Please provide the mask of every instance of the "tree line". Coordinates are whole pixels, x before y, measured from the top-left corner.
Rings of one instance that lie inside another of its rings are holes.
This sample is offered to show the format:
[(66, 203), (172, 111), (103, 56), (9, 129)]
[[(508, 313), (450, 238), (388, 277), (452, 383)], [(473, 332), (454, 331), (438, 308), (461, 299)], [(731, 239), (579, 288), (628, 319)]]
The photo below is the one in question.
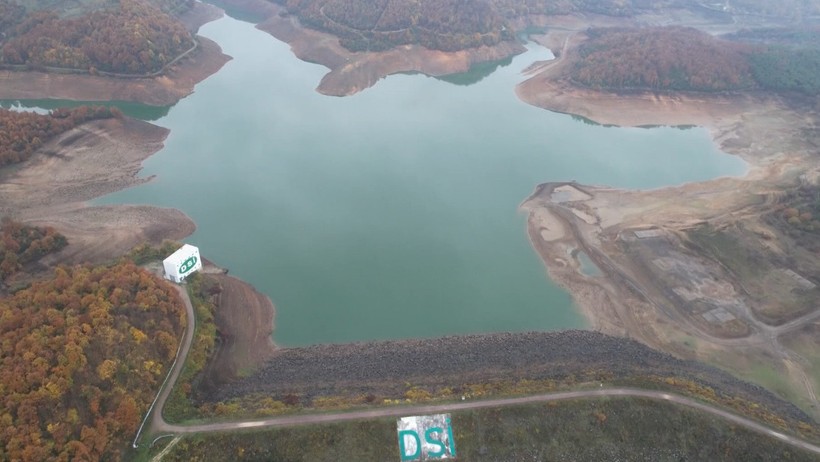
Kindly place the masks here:
[(49, 280), (36, 283), (0, 301), (0, 460), (40, 461), (49, 460), (117, 461), (122, 459), (125, 451), (176, 353), (179, 335), (185, 322), (185, 313), (178, 295), (169, 284), (129, 261), (125, 261), (109, 266), (57, 267)]
[(814, 236), (808, 236), (801, 233), (789, 233), (802, 246), (814, 252), (820, 252), (820, 187), (809, 185), (803, 185), (793, 190), (788, 191), (781, 203), (769, 217), (777, 224), (780, 229), (786, 229), (793, 228)]
[(586, 31), (589, 39), (579, 47), (579, 57), (569, 75), (573, 82), (597, 89), (620, 90), (624, 89), (688, 91), (734, 91), (754, 89), (763, 89), (775, 91), (794, 91), (812, 95), (820, 95), (820, 48), (794, 48), (777, 45), (768, 46), (723, 40), (692, 28), (674, 26), (640, 29), (605, 28)]
[(30, 155), (51, 138), (90, 120), (122, 117), (122, 113), (116, 108), (97, 106), (82, 106), (73, 109), (63, 108), (56, 109), (47, 114), (39, 114), (32, 112), (19, 112), (6, 109), (0, 109), (0, 140), (0, 167), (10, 164), (25, 161)]
[(271, 0), (286, 7), (289, 13), (295, 15), (306, 26), (336, 35), (343, 46), (353, 51), (379, 51), (406, 44), (418, 44), (431, 49), (451, 51), (483, 45), (493, 45), (503, 40), (512, 39), (513, 35), (505, 29), (504, 22), (495, 9), (486, 0), (438, 0), (434, 2), (421, 2), (402, 0)]
[(630, 16), (647, 9), (654, 9), (660, 6), (668, 5), (670, 1), (658, 0), (567, 0), (563, 1), (549, 0), (491, 0), (492, 5), (507, 18), (523, 17), (529, 15), (551, 15), (570, 14), (575, 12), (600, 14), (611, 16)]
[(9, 277), (18, 272), (24, 265), (38, 260), (48, 253), (59, 251), (67, 245), (67, 239), (51, 227), (37, 227), (22, 224), (5, 217), (0, 222), (0, 282), (4, 281)]
[(376, 51), (407, 44), (418, 44), (431, 49), (453, 51), (485, 45), (494, 45), (505, 40), (513, 40), (515, 36), (509, 20), (531, 15), (548, 14), (567, 14), (575, 12), (584, 12), (618, 16), (628, 16), (645, 9), (667, 3), (662, 0), (569, 0), (557, 2), (553, 0), (448, 0), (424, 1), (401, 0), (270, 0), (283, 6), (306, 26), (336, 35), (343, 46), (353, 51)]
[[(177, 20), (146, 0), (121, 0), (115, 7), (97, 10), (77, 17), (61, 17), (56, 11), (50, 10), (33, 11), (9, 26), (0, 37), (3, 42), (0, 62), (15, 65), (27, 65), (33, 68), (52, 67), (89, 70), (93, 74), (96, 70), (119, 73), (145, 74), (157, 71), (192, 46), (192, 37), (185, 27)], [(13, 0), (0, 0), (0, 10), (19, 11)], [(170, 11), (182, 8), (179, 1), (169, 1), (159, 3)]]
[(5, 37), (8, 31), (25, 17), (26, 13), (26, 9), (22, 6), (10, 0), (0, 0), (0, 41)]
[(784, 91), (797, 92), (810, 95), (820, 95), (820, 48), (797, 49), (783, 46), (769, 46), (764, 50), (749, 57), (754, 78), (762, 88), (778, 91)]
[(645, 88), (663, 90), (717, 91), (752, 87), (754, 83), (751, 73), (751, 68), (745, 55), (749, 47), (745, 45), (721, 41), (695, 29), (676, 26), (644, 29), (595, 29), (588, 32), (590, 39), (579, 48), (579, 59), (571, 75), (572, 80), (587, 86), (608, 89)]
[[(452, 51), (484, 45), (494, 45), (501, 41), (515, 39), (514, 31), (511, 26), (513, 20), (525, 19), (529, 16), (588, 13), (619, 17), (628, 17), (645, 12), (655, 12), (662, 8), (700, 8), (700, 2), (689, 0), (445, 0), (429, 1), (407, 0), (268, 0), (283, 6), (306, 26), (336, 35), (343, 46), (353, 51), (376, 51), (407, 44), (418, 44), (433, 49)], [(739, 0), (732, 3), (732, 9), (746, 13), (767, 15), (771, 14), (801, 17), (819, 13), (820, 8), (799, 0), (788, 0), (774, 7), (765, 0)]]

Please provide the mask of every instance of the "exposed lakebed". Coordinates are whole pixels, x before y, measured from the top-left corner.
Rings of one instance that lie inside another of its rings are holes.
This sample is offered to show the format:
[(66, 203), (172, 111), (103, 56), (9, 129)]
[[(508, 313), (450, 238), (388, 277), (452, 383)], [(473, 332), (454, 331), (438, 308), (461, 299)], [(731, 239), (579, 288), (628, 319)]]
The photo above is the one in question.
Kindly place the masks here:
[(458, 85), (420, 75), (394, 75), (361, 93), (345, 98), (326, 97), (313, 91), (327, 69), (295, 59), (287, 45), (241, 21), (225, 18), (204, 26), (199, 33), (216, 41), (233, 60), (155, 122), (172, 130), (164, 149), (145, 162), (144, 175), (157, 175), (153, 182), (103, 198), (104, 203), (143, 203), (178, 208), (197, 222), (198, 230), (187, 241), (199, 246), (204, 254), (271, 297), (277, 308), (274, 341), (285, 346), (498, 331), (552, 330), (583, 326), (567, 294), (548, 280), (543, 265), (527, 240), (524, 217), (516, 208), (538, 183), (574, 179), (582, 183), (631, 188), (652, 188), (743, 173), (746, 167), (739, 159), (720, 153), (705, 129), (603, 127), (533, 107), (516, 99), (513, 86), (523, 78), (520, 72), (533, 62), (551, 57), (548, 51), (536, 45), (483, 79), (455, 79), (472, 85)]

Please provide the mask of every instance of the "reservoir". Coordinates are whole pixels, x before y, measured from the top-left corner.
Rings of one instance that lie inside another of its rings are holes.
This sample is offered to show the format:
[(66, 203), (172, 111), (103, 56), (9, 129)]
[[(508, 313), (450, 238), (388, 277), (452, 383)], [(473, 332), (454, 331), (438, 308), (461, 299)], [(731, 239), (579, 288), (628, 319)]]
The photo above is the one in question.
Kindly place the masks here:
[(588, 184), (635, 188), (653, 188), (744, 173), (744, 162), (719, 152), (705, 129), (604, 127), (526, 105), (515, 97), (514, 88), (528, 64), (551, 57), (549, 51), (531, 43), (527, 51), (486, 76), (467, 75), (444, 80), (418, 75), (395, 75), (358, 94), (342, 98), (324, 96), (313, 91), (327, 69), (298, 60), (285, 44), (243, 22), (227, 17), (204, 26), (199, 33), (216, 41), (234, 59), (177, 105), (146, 117), (171, 130), (164, 149), (146, 161), (143, 175), (157, 175), (150, 183), (102, 198), (101, 203), (142, 203), (181, 209), (197, 223), (197, 232), (185, 241), (199, 246), (203, 254), (269, 296), (276, 306), (274, 341), (286, 346), (499, 331), (552, 330), (585, 326), (567, 294), (549, 281), (543, 265), (527, 240), (524, 216), (516, 208), (540, 182), (574, 180)]

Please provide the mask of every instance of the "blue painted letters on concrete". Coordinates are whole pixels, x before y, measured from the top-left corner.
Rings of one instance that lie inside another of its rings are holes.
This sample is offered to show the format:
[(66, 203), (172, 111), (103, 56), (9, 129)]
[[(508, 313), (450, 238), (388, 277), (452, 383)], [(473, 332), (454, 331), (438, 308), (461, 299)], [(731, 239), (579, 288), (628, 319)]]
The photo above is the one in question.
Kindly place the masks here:
[(406, 417), (399, 419), (397, 423), (400, 457), (401, 462), (439, 460), (452, 458), (456, 457), (456, 450), (451, 423), (450, 414), (442, 414), (438, 415)]

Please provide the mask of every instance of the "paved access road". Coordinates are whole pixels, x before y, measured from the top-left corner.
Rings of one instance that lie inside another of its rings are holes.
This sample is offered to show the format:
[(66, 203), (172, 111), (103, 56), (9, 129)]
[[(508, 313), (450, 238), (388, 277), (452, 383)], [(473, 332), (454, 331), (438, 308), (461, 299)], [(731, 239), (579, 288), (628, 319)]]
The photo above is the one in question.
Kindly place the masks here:
[(150, 423), (149, 428), (155, 431), (165, 431), (164, 428), (168, 425), (163, 418), (162, 413), (166, 402), (178, 379), (183, 368), (191, 347), (193, 338), (195, 331), (195, 315), (194, 310), (185, 286), (175, 285), (176, 288), (185, 306), (186, 312), (186, 328), (179, 346), (176, 357), (166, 378), (162, 385), (158, 394), (149, 408), (143, 421), (138, 430), (133, 443), (133, 447), (137, 448), (139, 439), (146, 421), (150, 418)]
[(625, 397), (644, 398), (670, 402), (716, 416), (740, 426), (778, 439), (789, 445), (820, 454), (820, 446), (774, 430), (762, 424), (720, 408), (679, 395), (660, 391), (631, 388), (606, 388), (550, 393), (522, 397), (475, 400), (441, 404), (415, 405), (396, 407), (380, 407), (371, 409), (345, 412), (280, 416), (266, 419), (187, 425), (170, 424), (165, 421), (161, 412), (170, 393), (180, 374), (192, 343), (195, 325), (194, 310), (184, 287), (177, 287), (185, 303), (188, 319), (186, 330), (176, 360), (151, 410), (150, 425), (153, 434), (190, 434), (231, 431), (252, 428), (272, 428), (390, 417), (433, 414), (485, 408), (500, 407), (578, 399), (606, 397)]

